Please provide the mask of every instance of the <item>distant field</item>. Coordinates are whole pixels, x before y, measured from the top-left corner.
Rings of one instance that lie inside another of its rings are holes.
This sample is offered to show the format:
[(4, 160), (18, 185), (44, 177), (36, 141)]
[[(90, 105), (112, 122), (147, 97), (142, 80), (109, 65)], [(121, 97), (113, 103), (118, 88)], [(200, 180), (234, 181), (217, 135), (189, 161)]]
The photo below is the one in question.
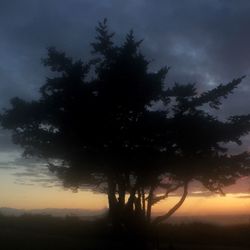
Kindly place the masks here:
[[(51, 216), (40, 215), (27, 215), (18, 217), (10, 216), (0, 216), (0, 249), (7, 250), (45, 250), (66, 249), (70, 250), (97, 249), (132, 249), (133, 244), (136, 240), (126, 239), (126, 237), (122, 238), (112, 234), (109, 227), (104, 220), (94, 221), (82, 221), (75, 217), (55, 218)], [(250, 250), (250, 225), (220, 226), (198, 223), (192, 223), (190, 224), (168, 225), (162, 225), (158, 234), (161, 249), (184, 250), (194, 249), (195, 250)]]

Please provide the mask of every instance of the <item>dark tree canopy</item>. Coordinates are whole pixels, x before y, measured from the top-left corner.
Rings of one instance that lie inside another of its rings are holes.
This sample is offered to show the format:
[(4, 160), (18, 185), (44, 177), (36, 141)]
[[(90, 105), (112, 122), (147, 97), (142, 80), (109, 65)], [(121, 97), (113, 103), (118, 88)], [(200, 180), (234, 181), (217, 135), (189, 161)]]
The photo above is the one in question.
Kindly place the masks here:
[[(11, 100), (12, 107), (1, 114), (1, 125), (13, 132), (13, 141), (23, 147), (25, 156), (37, 156), (47, 160), (51, 170), (57, 173), (67, 187), (77, 188), (87, 186), (99, 191), (107, 193), (111, 217), (120, 223), (125, 224), (127, 216), (135, 216), (137, 220), (151, 221), (151, 209), (154, 204), (168, 197), (169, 193), (183, 187), (183, 194), (177, 204), (164, 215), (155, 219), (154, 223), (159, 223), (173, 214), (183, 204), (188, 192), (188, 184), (194, 180), (200, 181), (205, 187), (214, 192), (223, 193), (223, 187), (232, 184), (240, 177), (249, 174), (249, 155), (246, 151), (236, 155), (228, 152), (226, 143), (233, 142), (240, 145), (242, 136), (248, 134), (250, 127), (250, 115), (233, 116), (224, 121), (213, 115), (213, 109), (219, 109), (222, 100), (228, 97), (245, 77), (236, 79), (229, 83), (199, 94), (194, 84), (167, 86), (164, 80), (170, 68), (164, 67), (155, 72), (149, 71), (149, 62), (140, 51), (141, 41), (135, 40), (133, 32), (129, 32), (121, 45), (115, 45), (113, 41), (114, 34), (109, 32), (105, 19), (96, 29), (97, 34), (96, 39), (92, 44), (93, 59), (86, 63), (80, 60), (76, 61), (54, 48), (49, 48), (47, 57), (43, 60), (43, 64), (51, 69), (54, 73), (40, 89), (40, 99), (29, 102), (16, 97)], [(157, 103), (161, 106), (160, 110), (155, 107)]]

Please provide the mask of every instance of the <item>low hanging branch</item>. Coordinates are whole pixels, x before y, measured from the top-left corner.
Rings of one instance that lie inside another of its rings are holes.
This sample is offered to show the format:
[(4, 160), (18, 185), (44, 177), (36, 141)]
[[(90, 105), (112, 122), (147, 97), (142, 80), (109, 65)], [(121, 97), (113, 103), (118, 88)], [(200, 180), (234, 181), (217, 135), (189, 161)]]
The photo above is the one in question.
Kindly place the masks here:
[(222, 196), (225, 196), (226, 195), (221, 186), (220, 185), (216, 186), (211, 185), (213, 184), (208, 185), (210, 184), (204, 184), (203, 182), (204, 187), (208, 189), (210, 191), (214, 193), (218, 194)]
[(182, 196), (178, 203), (173, 207), (165, 214), (156, 218), (153, 222), (153, 224), (157, 225), (158, 224), (169, 218), (178, 208), (182, 205), (186, 198), (188, 193), (188, 182), (186, 182), (185, 181), (183, 189), (184, 188)]
[(152, 205), (154, 205), (160, 201), (164, 199), (168, 198), (168, 196), (170, 193), (175, 191), (183, 185), (184, 184), (179, 184), (166, 190), (165, 194), (163, 195), (158, 196), (154, 197), (152, 201)]

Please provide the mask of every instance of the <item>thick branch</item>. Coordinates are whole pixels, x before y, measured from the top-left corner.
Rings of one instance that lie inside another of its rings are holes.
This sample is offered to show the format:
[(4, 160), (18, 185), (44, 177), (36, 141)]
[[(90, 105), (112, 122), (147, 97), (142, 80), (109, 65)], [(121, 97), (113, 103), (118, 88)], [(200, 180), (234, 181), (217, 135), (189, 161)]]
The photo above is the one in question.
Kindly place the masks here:
[(152, 205), (153, 195), (155, 187), (153, 186), (152, 185), (149, 191), (149, 194), (147, 200), (148, 198), (147, 207), (147, 219), (149, 223), (151, 219), (151, 211)]
[(181, 198), (178, 203), (174, 206), (165, 214), (161, 216), (159, 216), (154, 220), (153, 224), (158, 224), (169, 218), (178, 208), (182, 205), (186, 198), (188, 193), (188, 182), (185, 182), (184, 187), (183, 193)]
[(146, 214), (146, 206), (145, 197), (145, 193), (144, 188), (141, 189), (142, 195), (142, 205), (144, 217)]

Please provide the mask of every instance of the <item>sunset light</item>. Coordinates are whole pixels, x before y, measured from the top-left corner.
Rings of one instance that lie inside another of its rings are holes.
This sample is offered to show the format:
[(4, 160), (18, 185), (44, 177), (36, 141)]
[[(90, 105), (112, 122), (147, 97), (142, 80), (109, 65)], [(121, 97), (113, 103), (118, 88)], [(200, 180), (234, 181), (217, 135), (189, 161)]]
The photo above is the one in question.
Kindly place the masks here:
[(174, 250), (250, 250), (250, 94), (250, 1), (216, 0), (203, 1), (197, 0), (125, 0), (0, 0), (0, 236), (0, 249), (7, 250)]

